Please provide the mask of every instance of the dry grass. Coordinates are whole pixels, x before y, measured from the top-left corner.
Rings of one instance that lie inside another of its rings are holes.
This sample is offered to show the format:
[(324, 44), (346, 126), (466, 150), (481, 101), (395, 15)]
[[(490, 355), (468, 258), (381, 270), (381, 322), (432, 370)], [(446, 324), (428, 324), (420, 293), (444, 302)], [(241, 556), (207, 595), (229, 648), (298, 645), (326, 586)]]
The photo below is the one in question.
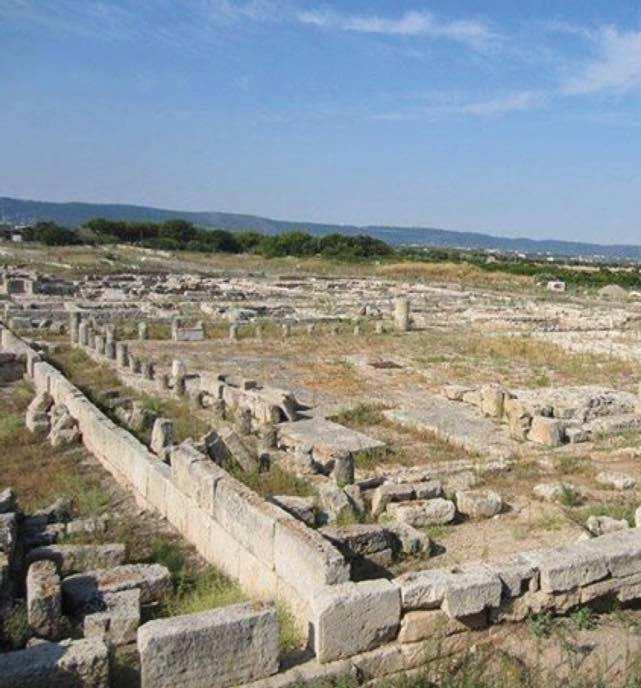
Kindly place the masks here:
[(23, 511), (30, 512), (46, 506), (60, 496), (70, 499), (76, 515), (82, 517), (94, 515), (106, 504), (106, 498), (96, 477), (82, 464), (83, 452), (79, 448), (65, 451), (51, 448), (46, 439), (32, 433), (24, 425), (24, 413), (34, 393), (24, 381), (2, 388), (0, 399), (0, 470), (2, 485), (14, 488)]

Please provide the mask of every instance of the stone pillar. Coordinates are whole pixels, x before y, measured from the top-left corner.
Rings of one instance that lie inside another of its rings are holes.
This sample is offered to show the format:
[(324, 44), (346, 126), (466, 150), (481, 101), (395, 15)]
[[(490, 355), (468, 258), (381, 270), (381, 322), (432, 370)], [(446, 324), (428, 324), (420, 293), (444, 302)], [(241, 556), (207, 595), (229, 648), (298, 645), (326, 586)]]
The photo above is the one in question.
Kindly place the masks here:
[(133, 357), (130, 357), (130, 367), (133, 373), (138, 374), (141, 372), (141, 359), (135, 356), (131, 356)]
[(33, 379), (34, 375), (34, 367), (35, 363), (41, 361), (42, 359), (40, 355), (32, 350), (28, 350), (27, 355), (27, 374), (29, 378)]
[(90, 349), (95, 350), (96, 348), (96, 335), (94, 331), (94, 330), (90, 328), (89, 326), (87, 338), (88, 337), (87, 345)]
[(177, 341), (178, 339), (178, 331), (180, 327), (180, 321), (177, 317), (173, 317), (171, 323), (171, 337), (173, 341)]
[(238, 341), (238, 325), (236, 324), (231, 324), (229, 328), (229, 335), (228, 339), (230, 343), (232, 343)]
[(70, 339), (73, 344), (79, 344), (79, 329), (81, 322), (81, 314), (78, 312), (71, 312), (70, 315), (70, 326), (69, 324)]
[(174, 359), (172, 362), (171, 374), (173, 378), (183, 377), (187, 373), (186, 367), (184, 363), (181, 359)]
[(410, 301), (405, 297), (399, 297), (394, 300), (394, 320), (397, 331), (406, 332), (410, 330)]
[(105, 355), (105, 339), (103, 335), (95, 335), (94, 341), (95, 343), (95, 351), (100, 355)]
[(146, 340), (148, 337), (148, 326), (146, 321), (141, 321), (138, 325), (138, 339), (141, 340)]
[(105, 356), (110, 360), (115, 360), (116, 356), (116, 345), (113, 339), (105, 341)]
[(309, 323), (307, 326), (307, 332), (309, 335), (313, 335), (315, 332), (316, 328), (315, 323)]
[(81, 346), (88, 346), (88, 341), (89, 327), (87, 322), (83, 321), (79, 324), (78, 335), (78, 341)]
[(359, 324), (356, 324), (354, 327), (353, 332), (354, 336), (359, 337), (361, 334), (361, 329)]
[(291, 324), (289, 323), (283, 323), (281, 327), (283, 337), (290, 337), (291, 335)]
[(384, 334), (385, 332), (385, 327), (383, 321), (379, 320), (375, 322), (375, 330), (376, 334)]
[(128, 363), (128, 345), (123, 342), (116, 342), (116, 361), (118, 366), (122, 368), (127, 367)]

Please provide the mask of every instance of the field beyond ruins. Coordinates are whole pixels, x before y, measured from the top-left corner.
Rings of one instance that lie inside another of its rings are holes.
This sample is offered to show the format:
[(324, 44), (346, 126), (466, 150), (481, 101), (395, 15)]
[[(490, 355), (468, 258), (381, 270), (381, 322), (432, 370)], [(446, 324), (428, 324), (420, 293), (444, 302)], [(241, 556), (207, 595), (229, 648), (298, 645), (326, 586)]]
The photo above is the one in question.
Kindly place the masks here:
[(641, 685), (641, 497), (640, 299), (622, 288), (553, 290), (528, 276), (489, 271), (467, 263), (396, 261), (343, 262), (324, 259), (161, 251), (125, 245), (48, 247), (2, 243), (0, 377), (0, 686), (199, 688), (375, 685), (572, 687)]

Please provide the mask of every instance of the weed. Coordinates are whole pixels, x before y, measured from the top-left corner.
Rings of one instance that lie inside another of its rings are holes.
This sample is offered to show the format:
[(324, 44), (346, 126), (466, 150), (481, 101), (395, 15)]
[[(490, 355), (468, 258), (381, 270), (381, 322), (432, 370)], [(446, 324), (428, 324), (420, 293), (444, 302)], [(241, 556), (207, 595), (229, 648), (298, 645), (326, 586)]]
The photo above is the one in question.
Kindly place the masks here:
[(555, 620), (552, 614), (547, 611), (537, 613), (531, 617), (528, 622), (528, 626), (532, 634), (537, 638), (545, 638), (549, 637), (555, 624)]
[(582, 501), (581, 496), (570, 486), (564, 484), (560, 487), (562, 491), (559, 500), (562, 505), (569, 508), (575, 507), (580, 505)]
[(293, 652), (302, 646), (303, 639), (296, 625), (295, 619), (293, 614), (287, 603), (280, 598), (276, 603), (276, 609), (279, 626), (279, 641), (281, 653), (286, 654)]
[(17, 650), (24, 647), (29, 637), (30, 633), (27, 615), (26, 603), (18, 600), (5, 616), (3, 624), (4, 636), (5, 641), (11, 650)]
[(359, 428), (377, 425), (384, 422), (385, 419), (382, 413), (384, 407), (380, 405), (362, 403), (351, 409), (341, 412), (332, 418), (333, 421), (351, 428)]
[(579, 630), (590, 630), (596, 627), (596, 618), (592, 610), (588, 607), (580, 607), (572, 612), (569, 617), (570, 622)]
[(168, 596), (164, 602), (164, 612), (167, 616), (171, 616), (196, 613), (245, 601), (247, 599), (238, 585), (229, 579), (213, 567), (209, 567), (197, 575), (189, 576), (183, 576), (178, 582), (179, 584), (174, 594)]
[(276, 495), (288, 495), (306, 497), (316, 496), (316, 491), (312, 484), (304, 479), (284, 470), (276, 465), (272, 465), (269, 471), (261, 472), (257, 471), (247, 472), (236, 466), (230, 466), (229, 470), (238, 480), (242, 482), (255, 492), (264, 497)]

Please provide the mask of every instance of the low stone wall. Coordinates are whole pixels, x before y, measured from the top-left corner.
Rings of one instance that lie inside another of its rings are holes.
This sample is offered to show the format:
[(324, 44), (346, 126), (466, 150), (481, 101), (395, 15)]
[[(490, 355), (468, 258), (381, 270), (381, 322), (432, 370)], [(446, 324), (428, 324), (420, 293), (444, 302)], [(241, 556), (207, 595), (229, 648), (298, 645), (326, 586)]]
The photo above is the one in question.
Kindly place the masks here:
[(161, 514), (198, 549), (202, 556), (215, 565), (253, 594), (263, 598), (282, 598), (289, 603), (300, 625), (307, 627), (311, 619), (311, 604), (316, 587), (345, 582), (349, 579), (349, 566), (344, 557), (321, 535), (274, 505), (268, 503), (187, 443), (173, 451), (171, 467), (163, 463), (130, 433), (117, 425), (98, 409), (52, 365), (39, 359), (39, 354), (3, 326), (2, 331), (2, 349), (28, 358), (27, 367), (37, 392), (48, 392), (56, 403), (63, 403), (77, 422), (85, 446), (122, 485), (132, 490), (139, 504)]

